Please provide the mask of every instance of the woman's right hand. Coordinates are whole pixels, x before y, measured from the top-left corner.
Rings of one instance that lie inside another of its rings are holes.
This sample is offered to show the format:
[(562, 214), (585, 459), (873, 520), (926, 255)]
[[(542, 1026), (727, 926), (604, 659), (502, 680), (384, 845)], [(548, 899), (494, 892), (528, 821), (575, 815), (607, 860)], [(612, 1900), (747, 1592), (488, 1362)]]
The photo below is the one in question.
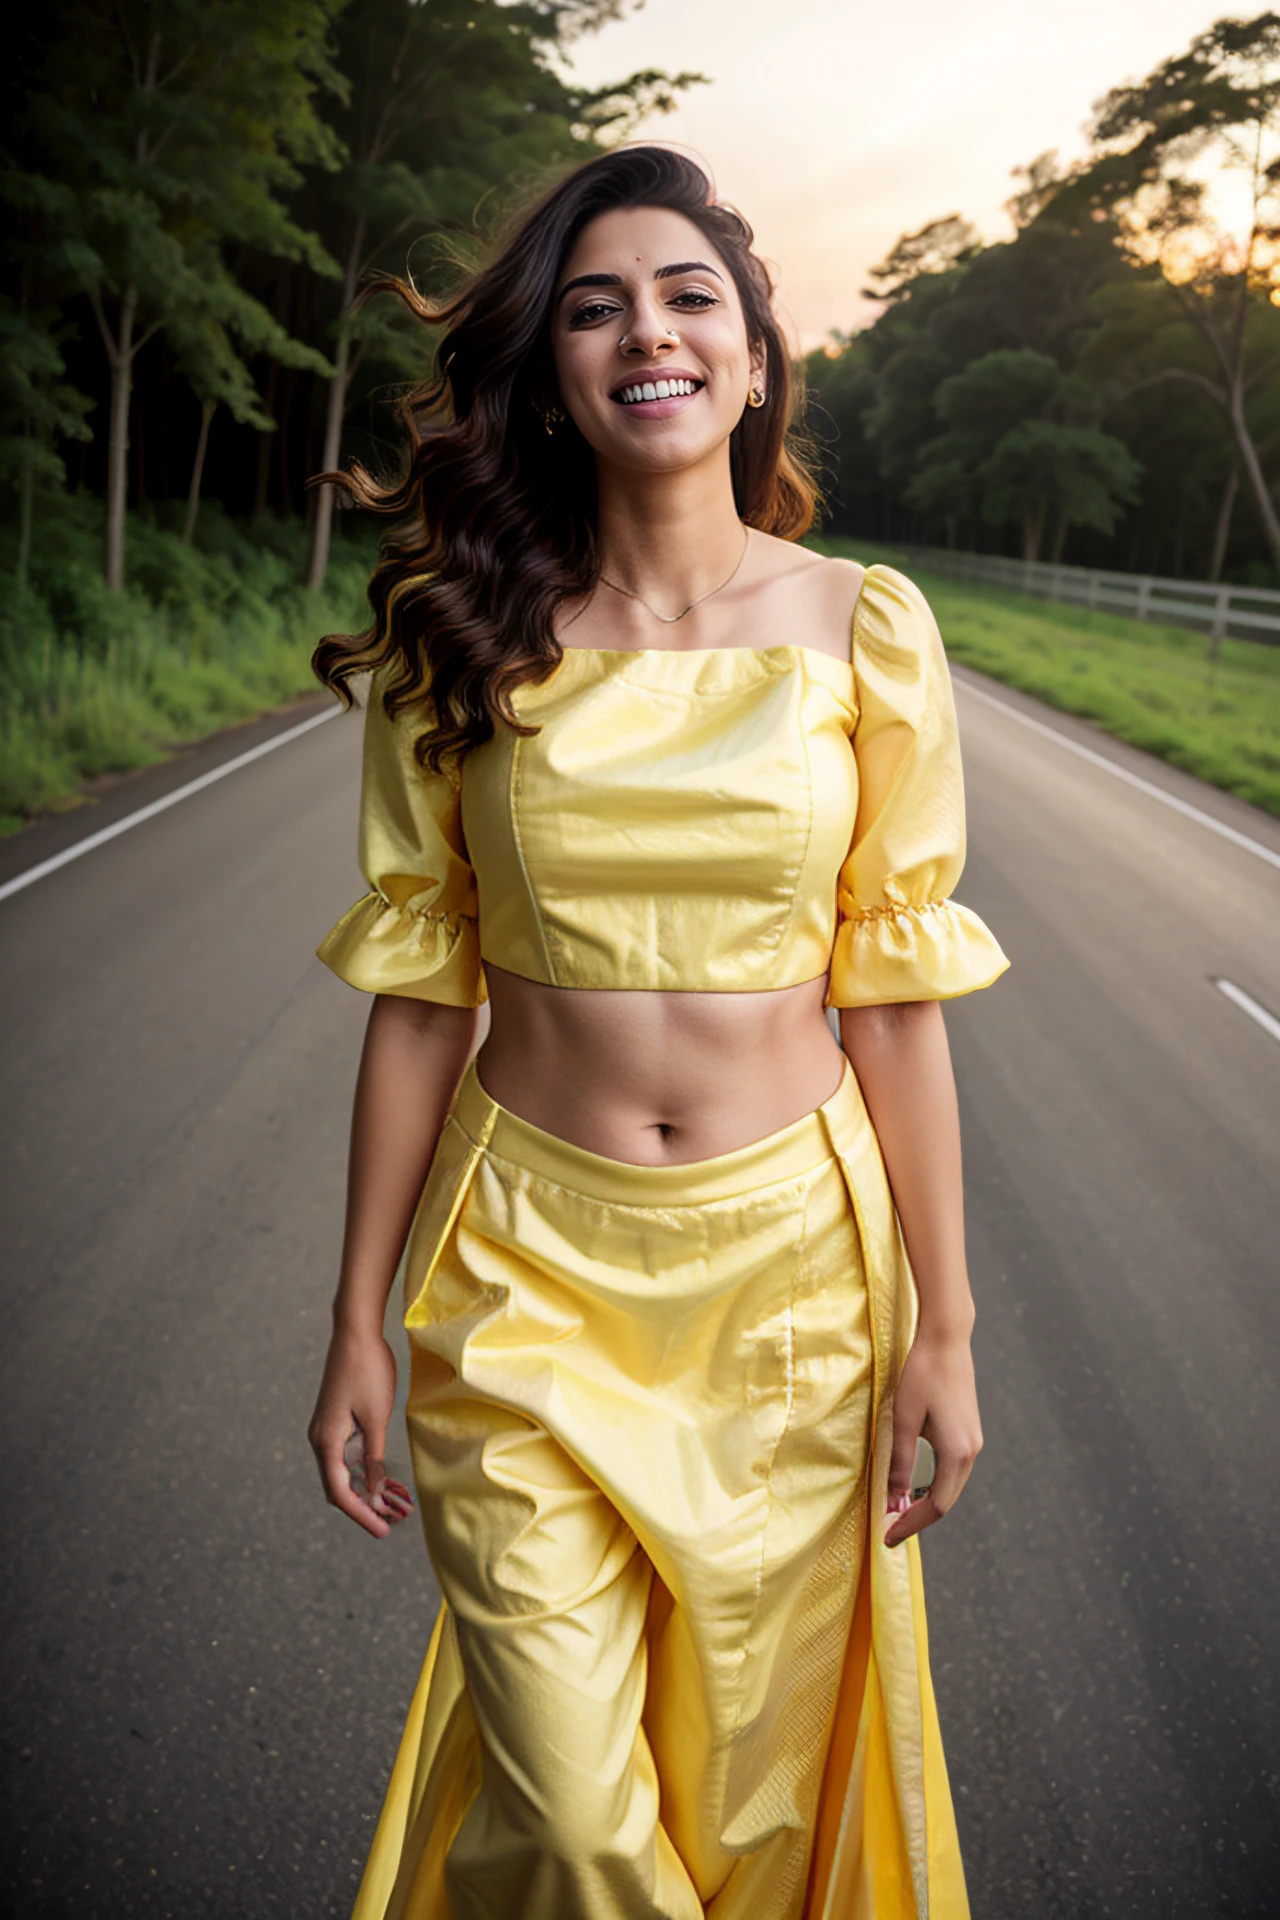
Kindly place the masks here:
[[(399, 1481), (387, 1479), (385, 1468), (385, 1434), (395, 1401), (396, 1359), (381, 1333), (358, 1334), (348, 1330), (336, 1330), (331, 1340), (319, 1393), (308, 1431), (327, 1500), (375, 1537), (382, 1538), (413, 1509), (410, 1491)], [(351, 1443), (360, 1457), (352, 1461)]]

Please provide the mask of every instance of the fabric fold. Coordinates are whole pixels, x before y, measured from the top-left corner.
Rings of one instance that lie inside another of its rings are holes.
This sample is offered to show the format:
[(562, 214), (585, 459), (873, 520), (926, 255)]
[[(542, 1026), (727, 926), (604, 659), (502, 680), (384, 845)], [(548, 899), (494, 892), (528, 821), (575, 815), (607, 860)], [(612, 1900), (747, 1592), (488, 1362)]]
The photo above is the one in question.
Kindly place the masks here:
[(437, 913), (409, 904), (399, 906), (373, 889), (352, 906), (317, 948), (318, 957), (339, 977), (354, 988), (373, 993), (387, 993), (458, 1006), (475, 1006), (487, 998), (479, 954), (479, 926), (474, 917), (458, 913)]
[(852, 654), (857, 715), (851, 741), (858, 775), (857, 815), (849, 852), (841, 867), (837, 891), (838, 919), (833, 947), (827, 1005), (845, 1007), (949, 998), (988, 986), (1009, 964), (981, 919), (949, 898), (963, 870), (966, 851), (965, 805), (957, 723), (949, 671), (938, 627), (926, 600), (914, 584), (889, 566), (869, 567), (855, 613)]
[(415, 708), (388, 715), (385, 704), (386, 670), (372, 676), (366, 696), (358, 861), (370, 889), (322, 940), (317, 956), (347, 983), (361, 990), (459, 1006), (476, 1006), (486, 998), (480, 956), (478, 892), (461, 822), (461, 780), (456, 771), (430, 771), (418, 759), (417, 742), (430, 723), (429, 713)]
[(827, 1004), (838, 1008), (952, 998), (990, 986), (1009, 966), (1009, 961), (982, 919), (961, 904), (950, 899), (926, 902), (923, 906), (885, 907), (858, 914), (842, 898), (842, 918), (835, 937)]

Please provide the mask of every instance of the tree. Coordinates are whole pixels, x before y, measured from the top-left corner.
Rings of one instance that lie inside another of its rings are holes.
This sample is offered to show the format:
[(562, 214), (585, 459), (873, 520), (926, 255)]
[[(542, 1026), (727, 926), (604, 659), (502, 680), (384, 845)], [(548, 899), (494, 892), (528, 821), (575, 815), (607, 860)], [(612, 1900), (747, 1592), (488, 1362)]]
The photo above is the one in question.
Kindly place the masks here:
[[(184, 538), (189, 545), (194, 536), (210, 428), (219, 405), (225, 406), (234, 420), (262, 432), (275, 432), (275, 423), (263, 405), (243, 357), (258, 351), (271, 355), (278, 363), (328, 376), (331, 364), (315, 348), (291, 337), (262, 304), (252, 298), (226, 273), (219, 273), (216, 252), (209, 247), (209, 296), (200, 308), (184, 304), (169, 321), (168, 332), (176, 366), (193, 391), (202, 413), (188, 488)], [(193, 247), (191, 265), (199, 272), (200, 254)]]
[(1043, 533), (1051, 513), (1058, 520), (1058, 553), (1071, 524), (1081, 524), (1109, 534), (1117, 521), (1121, 504), (1136, 499), (1141, 470), (1121, 442), (1099, 430), (1044, 420), (1027, 420), (1003, 435), (979, 471), (983, 517), (996, 526), (1016, 519), (1023, 529), (1023, 557), (1029, 561), (1038, 560)]
[(1112, 531), (1121, 504), (1136, 497), (1140, 469), (1121, 442), (1085, 421), (1093, 400), (1083, 382), (1062, 372), (1050, 357), (1025, 349), (987, 354), (939, 386), (934, 406), (949, 430), (921, 449), (919, 470), (905, 493), (909, 503), (953, 520), (978, 514), (992, 525), (1021, 524), (1024, 559), (1036, 561), (1050, 516), (1056, 518), (1058, 553), (1072, 523)]
[(944, 422), (948, 431), (928, 441), (917, 453), (916, 472), (905, 491), (906, 502), (929, 514), (942, 514), (952, 532), (956, 521), (976, 518), (982, 509), (985, 464), (1006, 435), (1028, 419), (1043, 415), (1059, 392), (1062, 381), (1057, 365), (1046, 356), (1027, 349), (989, 353), (960, 373), (943, 381), (931, 397), (933, 413)]
[[(1218, 407), (1233, 439), (1241, 472), (1251, 488), (1275, 567), (1280, 572), (1280, 524), (1249, 418), (1249, 397), (1280, 365), (1280, 319), (1273, 307), (1280, 294), (1280, 16), (1267, 12), (1247, 21), (1223, 19), (1137, 84), (1115, 88), (1103, 99), (1093, 122), (1093, 153), (1047, 201), (1051, 215), (1111, 221), (1120, 245), (1133, 264), (1150, 269), (1161, 299), (1200, 337), (1209, 365), (1169, 364), (1146, 377), (1195, 387)], [(1225, 229), (1211, 213), (1204, 175), (1215, 168), (1244, 176), (1249, 224), (1243, 236)]]
[(913, 233), (901, 236), (884, 260), (868, 270), (869, 277), (877, 285), (863, 289), (863, 298), (890, 303), (900, 301), (922, 275), (941, 275), (980, 251), (981, 241), (978, 231), (957, 212), (934, 220)]
[[(571, 36), (619, 14), (618, 0), (431, 0), (354, 0), (338, 26), (338, 59), (353, 85), (335, 124), (346, 145), (345, 165), (325, 187), (321, 224), (341, 267), (341, 296), (333, 328), (333, 370), (326, 397), (321, 469), (336, 470), (354, 378), (371, 354), (403, 378), (420, 371), (421, 341), (375, 309), (352, 310), (358, 288), (375, 271), (404, 274), (409, 245), (430, 236), (471, 234), (476, 211), (490, 193), (593, 150), (597, 135), (674, 104), (675, 92), (699, 76), (642, 73), (595, 94), (569, 88), (553, 62)], [(320, 487), (312, 535), (308, 583), (319, 587), (327, 571), (334, 502), (332, 486)]]
[(281, 195), (300, 184), (300, 165), (333, 166), (340, 156), (336, 141), (316, 112), (316, 91), (343, 89), (328, 53), (330, 25), (341, 0), (274, 0), (269, 8), (239, 0), (120, 0), (110, 8), (63, 0), (51, 9), (46, 52), (26, 103), (18, 163), (7, 181), (8, 198), (44, 235), (46, 259), (60, 254), (66, 276), (58, 293), (80, 292), (87, 298), (110, 371), (105, 576), (114, 589), (123, 586), (129, 418), (135, 362), (146, 341), (164, 327), (217, 344), (194, 364), (216, 365), (228, 396), (245, 388), (230, 366), (239, 346), (302, 355), (306, 364), (324, 364), (321, 356), (291, 341), (270, 314), (243, 291), (226, 257), (232, 244), (306, 262), (318, 273), (333, 269), (318, 240), (288, 217)]
[[(1147, 525), (1148, 568), (1183, 572), (1183, 549), (1189, 539), (1197, 554), (1193, 569), (1214, 580), (1221, 576), (1242, 477), (1236, 441), (1229, 419), (1209, 391), (1217, 379), (1217, 364), (1202, 332), (1169, 295), (1156, 267), (1134, 271), (1102, 292), (1094, 304), (1099, 325), (1078, 360), (1078, 371), (1098, 393), (1108, 423), (1147, 467), (1143, 512)], [(1245, 396), (1246, 423), (1260, 463), (1280, 444), (1280, 362), (1267, 370), (1262, 335), (1274, 329), (1274, 308), (1256, 301), (1247, 315), (1247, 357), (1260, 374)], [(1241, 502), (1253, 537), (1265, 532), (1257, 522), (1249, 489)], [(1158, 552), (1163, 546), (1169, 555), (1162, 568)]]
[(31, 538), (34, 498), (37, 485), (60, 486), (66, 476), (56, 447), (59, 439), (84, 439), (90, 435), (85, 417), (92, 403), (66, 380), (55, 313), (32, 311), (17, 301), (0, 297), (0, 478), (17, 493), (19, 510), (16, 572), (19, 583), (25, 583)]
[[(961, 521), (979, 514), (963, 474), (934, 478), (940, 494), (914, 486), (923, 449), (938, 438), (939, 422), (933, 399), (942, 383), (991, 351), (1028, 349), (1068, 368), (1098, 322), (1092, 303), (1098, 288), (1133, 273), (1116, 252), (1110, 236), (1089, 222), (1080, 231), (1045, 218), (1025, 225), (1012, 242), (974, 249), (971, 231), (954, 215), (903, 238), (873, 275), (890, 290), (877, 319), (837, 353), (811, 356), (806, 369), (817, 409), (825, 409), (836, 429), (837, 514), (855, 514), (860, 527), (876, 526), (879, 538), (891, 538), (904, 513), (940, 515), (953, 539)], [(1055, 174), (1049, 161), (1036, 161), (1024, 172), (1042, 182)]]

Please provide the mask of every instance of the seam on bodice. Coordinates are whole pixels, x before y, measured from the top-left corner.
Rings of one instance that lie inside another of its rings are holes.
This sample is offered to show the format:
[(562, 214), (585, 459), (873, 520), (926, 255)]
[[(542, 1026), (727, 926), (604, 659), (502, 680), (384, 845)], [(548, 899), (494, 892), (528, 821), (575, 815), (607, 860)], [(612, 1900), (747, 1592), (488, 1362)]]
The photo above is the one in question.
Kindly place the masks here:
[[(801, 889), (806, 872), (812, 842), (815, 812), (814, 780), (811, 745), (808, 731), (803, 722), (803, 715), (798, 715), (798, 727), (805, 764), (805, 787), (808, 805), (803, 848), (796, 866), (789, 907), (773, 949), (775, 955), (784, 951), (798, 912)], [(807, 678), (801, 670), (801, 705), (807, 700), (809, 690)]]
[(550, 948), (539, 902), (531, 881), (522, 837), (520, 806), (522, 795), (521, 759), (525, 736), (516, 735), (513, 744), (509, 781), (508, 806), (513, 838), (522, 878), (530, 908), (538, 931), (548, 983), (554, 986), (560, 985)]

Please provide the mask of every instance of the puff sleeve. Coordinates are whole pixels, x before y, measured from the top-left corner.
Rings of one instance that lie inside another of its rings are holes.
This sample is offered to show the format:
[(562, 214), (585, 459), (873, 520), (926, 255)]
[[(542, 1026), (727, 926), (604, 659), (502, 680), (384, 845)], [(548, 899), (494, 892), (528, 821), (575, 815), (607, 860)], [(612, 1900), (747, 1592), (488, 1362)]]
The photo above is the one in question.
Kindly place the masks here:
[(855, 614), (853, 644), (857, 713), (853, 742), (859, 790), (853, 843), (838, 876), (838, 917), (827, 1004), (837, 1008), (953, 997), (989, 985), (1008, 967), (1008, 960), (980, 918), (948, 897), (962, 870), (965, 851), (964, 795), (955, 711), (949, 672), (936, 622), (920, 590), (893, 569), (878, 565), (868, 569)]
[(460, 778), (448, 771), (433, 774), (415, 758), (414, 741), (422, 731), (421, 716), (407, 711), (390, 718), (384, 708), (380, 679), (376, 674), (367, 693), (359, 834), (359, 860), (371, 890), (350, 909), (320, 944), (318, 955), (341, 979), (364, 991), (399, 995), (458, 1006), (476, 1006), (486, 997), (479, 954), (477, 887), (462, 833)]

